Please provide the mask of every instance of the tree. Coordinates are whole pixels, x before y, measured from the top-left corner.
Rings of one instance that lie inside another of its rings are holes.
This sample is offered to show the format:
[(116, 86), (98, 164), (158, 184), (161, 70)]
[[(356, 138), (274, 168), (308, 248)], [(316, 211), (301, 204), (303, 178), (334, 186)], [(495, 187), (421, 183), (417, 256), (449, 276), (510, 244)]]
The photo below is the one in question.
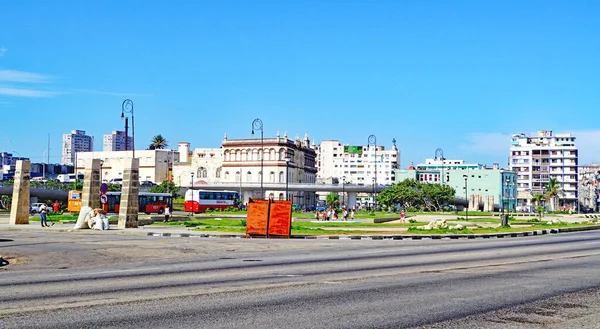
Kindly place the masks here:
[(550, 211), (556, 211), (558, 204), (558, 199), (559, 195), (563, 195), (564, 193), (560, 188), (559, 184), (556, 178), (550, 178), (547, 187), (547, 189), (545, 197), (549, 201)]
[(544, 195), (540, 193), (537, 193), (533, 195), (534, 201), (536, 205), (536, 209), (538, 210), (538, 215), (540, 220), (541, 220), (544, 209), (542, 202), (546, 200), (545, 199)]
[(168, 145), (168, 141), (160, 134), (153, 136), (150, 146), (149, 144), (149, 149), (152, 150), (159, 149), (163, 149), (167, 147)]
[(421, 183), (411, 179), (408, 179), (388, 187), (378, 194), (377, 201), (384, 206), (391, 207), (398, 205), (404, 208), (417, 207), (423, 207), (429, 211), (437, 211), (443, 209), (443, 206), (453, 200), (456, 191), (451, 187), (446, 185), (437, 184)]
[(150, 192), (155, 193), (171, 193), (173, 197), (175, 197), (177, 193), (180, 189), (181, 188), (177, 186), (171, 181), (166, 180), (161, 183), (161, 184), (154, 186), (150, 188)]
[(327, 196), (326, 202), (328, 206), (329, 207), (336, 208), (338, 207), (340, 203), (339, 196), (338, 194), (334, 192), (330, 192)]

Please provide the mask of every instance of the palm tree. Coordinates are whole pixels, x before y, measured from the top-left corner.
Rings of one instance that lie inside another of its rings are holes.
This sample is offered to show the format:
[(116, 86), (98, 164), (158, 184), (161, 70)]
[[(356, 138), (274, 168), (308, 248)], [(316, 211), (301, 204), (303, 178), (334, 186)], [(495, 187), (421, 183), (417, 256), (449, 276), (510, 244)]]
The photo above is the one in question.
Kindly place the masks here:
[(326, 202), (328, 206), (332, 208), (336, 208), (338, 207), (340, 203), (339, 196), (338, 194), (334, 192), (330, 192), (327, 196), (327, 198)]
[(149, 144), (149, 149), (152, 150), (159, 149), (163, 149), (167, 147), (168, 145), (168, 141), (160, 134), (153, 136), (150, 146)]
[(540, 193), (537, 193), (533, 195), (536, 206), (537, 211), (538, 209), (539, 219), (541, 220), (544, 208), (543, 209), (542, 202), (545, 201), (545, 197), (544, 195)]
[(546, 199), (550, 201), (550, 211), (556, 211), (556, 208), (558, 204), (558, 196), (564, 194), (564, 193), (560, 188), (559, 184), (556, 178), (550, 178), (547, 186)]

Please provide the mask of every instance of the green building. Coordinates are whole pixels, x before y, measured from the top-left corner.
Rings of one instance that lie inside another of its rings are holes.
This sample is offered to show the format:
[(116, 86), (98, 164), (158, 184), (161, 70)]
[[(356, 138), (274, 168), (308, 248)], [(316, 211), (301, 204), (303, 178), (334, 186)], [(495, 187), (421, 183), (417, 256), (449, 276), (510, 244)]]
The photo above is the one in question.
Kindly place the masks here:
[[(491, 168), (487, 168), (485, 165), (475, 164), (466, 164), (461, 160), (439, 160), (427, 159), (426, 163), (415, 166), (411, 165), (408, 169), (401, 169), (395, 170), (395, 182), (400, 182), (407, 179), (412, 179), (424, 183), (444, 184), (452, 187), (456, 192), (456, 198), (470, 199), (472, 195), (479, 195), (484, 199), (489, 196), (493, 197), (494, 204), (511, 210), (515, 209), (517, 191), (516, 178), (516, 172), (499, 168), (496, 164)], [(444, 178), (442, 183), (442, 173)]]

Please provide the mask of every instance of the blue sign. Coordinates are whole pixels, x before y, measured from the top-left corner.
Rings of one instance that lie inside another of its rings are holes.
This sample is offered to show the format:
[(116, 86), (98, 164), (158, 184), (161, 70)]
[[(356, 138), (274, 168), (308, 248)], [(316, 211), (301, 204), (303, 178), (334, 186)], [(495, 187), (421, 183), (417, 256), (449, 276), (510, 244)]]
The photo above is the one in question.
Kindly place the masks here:
[(104, 194), (108, 192), (108, 185), (106, 183), (102, 183), (100, 189), (101, 193)]

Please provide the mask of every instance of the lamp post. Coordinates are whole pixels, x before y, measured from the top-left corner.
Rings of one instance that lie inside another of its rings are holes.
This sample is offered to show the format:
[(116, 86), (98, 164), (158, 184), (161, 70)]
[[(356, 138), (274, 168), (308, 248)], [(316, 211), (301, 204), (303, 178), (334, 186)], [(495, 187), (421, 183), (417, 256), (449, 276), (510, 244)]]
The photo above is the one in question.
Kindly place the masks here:
[(442, 185), (444, 185), (444, 160), (443, 151), (441, 148), (437, 148), (435, 152), (435, 158), (437, 159), (441, 159), (441, 174), (440, 176)]
[(102, 170), (104, 162), (104, 160), (100, 160), (100, 184), (104, 183), (103, 182), (102, 177)]
[(468, 210), (469, 206), (468, 193), (468, 175), (463, 175), (464, 180), (465, 184), (464, 186), (465, 190), (466, 208), (465, 207), (466, 217), (466, 221), (468, 221)]
[(368, 146), (374, 145), (374, 166), (375, 172), (374, 170), (373, 187), (373, 195), (374, 207), (376, 211), (377, 209), (377, 205), (375, 191), (375, 185), (377, 182), (377, 156), (376, 151), (377, 145), (376, 136), (373, 134), (368, 137)]
[(260, 130), (261, 132), (261, 149), (259, 155), (260, 153), (261, 165), (260, 180), (261, 186), (261, 198), (264, 198), (263, 179), (263, 175), (264, 151), (264, 147), (263, 140), (264, 142), (263, 129), (263, 123), (261, 119), (257, 118), (253, 120), (252, 125), (252, 135), (254, 135), (254, 131), (256, 130)]
[(190, 174), (191, 179), (190, 183), (192, 191), (194, 187), (193, 183), (194, 184), (193, 180), (194, 174), (192, 171)]
[(289, 198), (288, 188), (289, 176), (289, 163), (291, 160), (290, 156), (288, 155), (287, 154), (285, 159), (286, 165), (286, 180), (285, 178), (286, 186), (286, 196), (285, 200), (288, 200)]
[[(372, 183), (373, 193), (372, 191), (373, 203), (374, 207), (376, 206), (375, 203), (375, 178), (372, 178)], [(376, 211), (376, 208), (375, 209)]]
[(342, 196), (343, 198), (342, 203), (342, 207), (344, 207), (345, 203), (345, 178), (347, 177), (343, 176), (342, 177)]
[(507, 176), (505, 180), (506, 184), (505, 189), (506, 193), (505, 197), (506, 199), (507, 205), (506, 209), (507, 213), (510, 213), (510, 194), (511, 192), (509, 188), (510, 178), (508, 177)]
[(132, 152), (132, 157), (135, 158), (135, 141), (134, 118), (134, 107), (133, 102), (129, 99), (125, 99), (122, 104), (122, 110), (121, 119), (125, 119), (125, 151), (129, 150), (128, 149), (128, 117), (125, 116), (125, 113), (131, 113), (132, 127), (132, 144), (131, 148), (133, 153)]

